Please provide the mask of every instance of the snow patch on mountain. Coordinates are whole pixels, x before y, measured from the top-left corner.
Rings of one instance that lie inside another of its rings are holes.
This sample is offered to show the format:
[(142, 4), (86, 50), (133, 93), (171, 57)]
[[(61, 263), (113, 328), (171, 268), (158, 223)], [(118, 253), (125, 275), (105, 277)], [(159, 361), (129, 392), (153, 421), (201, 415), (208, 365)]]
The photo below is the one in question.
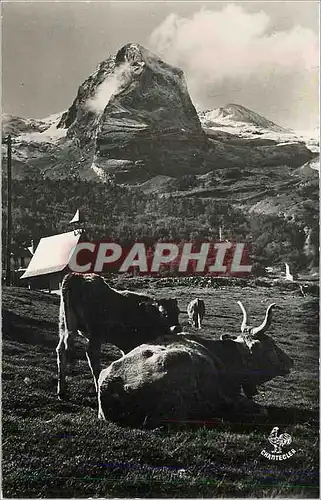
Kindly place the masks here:
[(17, 141), (28, 142), (55, 142), (60, 139), (66, 137), (67, 131), (66, 129), (61, 129), (57, 127), (63, 113), (57, 113), (49, 116), (41, 120), (40, 121), (48, 126), (44, 131), (38, 132), (29, 132), (22, 134), (16, 138)]
[(320, 156), (319, 156), (315, 158), (314, 158), (305, 164), (301, 167), (300, 168), (302, 172), (308, 174), (310, 169), (318, 171), (320, 177)]
[(44, 118), (41, 118), (40, 121), (49, 125), (49, 126), (53, 124), (58, 124), (60, 119), (61, 119), (62, 114), (66, 111), (62, 111), (62, 112), (55, 113), (48, 116)]
[(11, 135), (12, 137), (16, 137), (22, 134), (26, 133), (41, 132), (45, 130), (49, 125), (42, 120), (30, 118), (25, 118), (16, 116), (6, 113), (2, 114), (2, 135)]
[(299, 139), (303, 141), (310, 150), (315, 153), (319, 153), (320, 151), (320, 133), (319, 126), (311, 130), (296, 131), (295, 134)]
[(229, 126), (233, 127), (237, 124), (251, 126), (276, 132), (285, 133), (291, 132), (292, 131), (278, 125), (255, 112), (245, 107), (238, 104), (228, 104), (217, 109), (206, 111), (202, 113), (202, 121), (205, 126), (214, 127), (217, 125), (230, 127)]
[(225, 132), (246, 139), (253, 139), (258, 137), (275, 141), (278, 145), (304, 143), (314, 153), (319, 152), (319, 128), (317, 127), (312, 131), (296, 131), (278, 125), (255, 112), (238, 104), (228, 104), (225, 106), (212, 110), (198, 111), (199, 118), (204, 129), (208, 130)]
[(96, 165), (94, 161), (90, 167), (93, 171), (101, 181), (106, 181), (108, 177), (105, 172), (104, 169)]

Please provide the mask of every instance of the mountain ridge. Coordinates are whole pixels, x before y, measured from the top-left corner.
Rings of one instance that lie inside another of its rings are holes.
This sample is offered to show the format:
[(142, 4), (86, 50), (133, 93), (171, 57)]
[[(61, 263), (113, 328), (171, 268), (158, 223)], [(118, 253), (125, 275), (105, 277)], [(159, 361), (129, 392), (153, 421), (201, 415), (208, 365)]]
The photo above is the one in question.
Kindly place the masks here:
[(20, 177), (25, 171), (58, 178), (77, 175), (84, 179), (116, 182), (122, 184), (140, 184), (158, 175), (162, 175), (178, 178), (183, 175), (199, 175), (220, 167), (251, 166), (281, 165), (288, 164), (297, 168), (312, 159), (313, 155), (304, 143), (287, 130), (242, 105), (230, 103), (216, 110), (197, 113), (188, 92), (183, 71), (168, 64), (139, 44), (129, 43), (100, 63), (93, 72), (79, 87), (75, 98), (67, 110), (41, 120), (24, 119), (17, 117), (7, 118), (3, 122), (4, 133), (13, 132), (15, 136), (14, 167)]
[(233, 103), (229, 103), (224, 106), (216, 109), (204, 111), (201, 115), (204, 123), (207, 122), (207, 126), (211, 126), (211, 121), (214, 125), (216, 124), (227, 125), (231, 122), (244, 122), (242, 123), (253, 125), (260, 128), (277, 132), (294, 133), (293, 130), (283, 127), (264, 117), (258, 113), (242, 105)]

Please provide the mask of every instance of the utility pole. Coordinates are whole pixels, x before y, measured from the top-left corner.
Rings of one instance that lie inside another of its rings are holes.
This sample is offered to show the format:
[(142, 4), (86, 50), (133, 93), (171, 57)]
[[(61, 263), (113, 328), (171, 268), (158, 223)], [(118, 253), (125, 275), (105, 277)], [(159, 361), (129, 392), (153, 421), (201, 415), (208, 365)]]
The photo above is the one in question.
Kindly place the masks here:
[(12, 142), (11, 137), (9, 134), (6, 139), (2, 139), (2, 143), (7, 145), (7, 226), (6, 230), (7, 234), (6, 257), (6, 276), (5, 281), (7, 286), (10, 286), (11, 282), (11, 246), (12, 224), (12, 175)]

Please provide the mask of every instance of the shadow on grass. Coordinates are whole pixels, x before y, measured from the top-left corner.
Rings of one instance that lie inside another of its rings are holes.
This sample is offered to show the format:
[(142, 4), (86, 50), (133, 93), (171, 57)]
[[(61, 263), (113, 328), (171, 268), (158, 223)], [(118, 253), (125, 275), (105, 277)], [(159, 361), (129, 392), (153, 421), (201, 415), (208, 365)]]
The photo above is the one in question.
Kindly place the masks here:
[(287, 424), (291, 425), (300, 424), (310, 424), (308, 425), (319, 427), (319, 412), (316, 410), (309, 410), (292, 407), (288, 408), (283, 408), (275, 406), (268, 407), (268, 420), (275, 425), (279, 424), (283, 425)]
[(22, 344), (31, 344), (39, 346), (40, 345), (48, 347), (55, 347), (57, 343), (58, 334), (54, 335), (56, 330), (58, 333), (58, 325), (49, 321), (33, 319), (33, 318), (21, 316), (10, 311), (3, 310), (2, 315), (2, 329), (3, 339), (9, 339), (12, 341), (16, 341)]
[(316, 411), (294, 408), (283, 408), (275, 406), (266, 408), (268, 415), (256, 416), (232, 414), (227, 413), (220, 418), (214, 418), (210, 420), (187, 420), (183, 421), (167, 420), (162, 420), (161, 425), (168, 430), (176, 431), (189, 428), (215, 428), (223, 430), (227, 430), (239, 433), (248, 433), (253, 431), (262, 432), (270, 431), (273, 426), (290, 426), (302, 424), (317, 428), (319, 427), (319, 413)]

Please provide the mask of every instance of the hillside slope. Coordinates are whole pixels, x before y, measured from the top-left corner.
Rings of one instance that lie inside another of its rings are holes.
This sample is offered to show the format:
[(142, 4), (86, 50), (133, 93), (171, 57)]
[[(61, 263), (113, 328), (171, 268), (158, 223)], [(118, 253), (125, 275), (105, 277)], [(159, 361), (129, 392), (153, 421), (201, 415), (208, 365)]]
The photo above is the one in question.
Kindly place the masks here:
[[(2, 488), (5, 498), (114, 498), (131, 497), (182, 498), (245, 497), (282, 497), (319, 498), (319, 482), (318, 343), (318, 299), (310, 296), (303, 298), (298, 292), (276, 288), (223, 286), (216, 290), (178, 286), (140, 290), (159, 297), (179, 297), (179, 306), (184, 311), (191, 296), (200, 296), (208, 305), (208, 313), (204, 320), (203, 334), (213, 335), (213, 316), (216, 324), (215, 338), (222, 333), (238, 331), (241, 319), (236, 299), (244, 300), (255, 322), (260, 320), (268, 302), (275, 301), (282, 307), (273, 320), (273, 339), (294, 359), (294, 367), (289, 377), (276, 379), (264, 385), (256, 399), (267, 408), (268, 415), (258, 420), (229, 415), (224, 419), (193, 423), (173, 422), (155, 430), (126, 428), (97, 419), (97, 402), (81, 336), (77, 337), (73, 368), (68, 368), (69, 401), (59, 402), (56, 396), (57, 370), (56, 353), (59, 300), (52, 295), (15, 288), (3, 288), (4, 331), (2, 341)], [(276, 423), (291, 434), (297, 454), (293, 460), (268, 463), (260, 454), (263, 448), (269, 446), (267, 438)], [(118, 354), (112, 346), (104, 344), (101, 365), (105, 368)], [(181, 322), (187, 326), (187, 315), (182, 313)]]

